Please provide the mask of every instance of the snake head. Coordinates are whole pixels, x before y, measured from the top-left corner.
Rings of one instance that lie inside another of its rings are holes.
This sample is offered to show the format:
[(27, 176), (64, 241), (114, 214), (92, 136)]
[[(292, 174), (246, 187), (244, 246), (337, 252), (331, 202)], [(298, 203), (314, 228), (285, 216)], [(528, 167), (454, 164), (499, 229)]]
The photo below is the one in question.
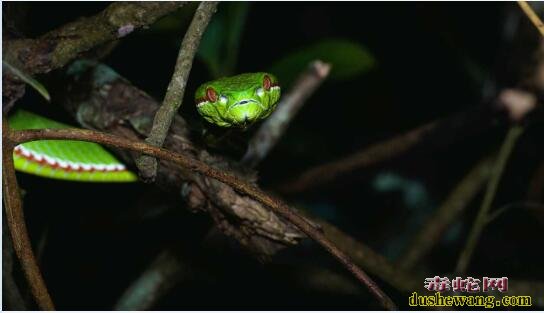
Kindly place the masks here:
[(198, 112), (209, 122), (222, 127), (233, 127), (244, 128), (259, 120), (266, 118), (274, 109), (276, 104), (280, 97), (280, 87), (277, 78), (271, 74), (261, 72), (259, 73), (248, 73), (235, 76), (222, 78), (202, 84), (197, 90), (195, 94), (195, 100)]

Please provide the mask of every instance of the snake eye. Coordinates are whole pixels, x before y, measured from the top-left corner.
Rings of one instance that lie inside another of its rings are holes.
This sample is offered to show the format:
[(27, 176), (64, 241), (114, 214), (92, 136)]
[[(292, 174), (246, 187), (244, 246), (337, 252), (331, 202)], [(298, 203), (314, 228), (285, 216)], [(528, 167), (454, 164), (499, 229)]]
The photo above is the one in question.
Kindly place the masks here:
[(265, 75), (263, 79), (263, 88), (267, 91), (269, 91), (272, 85), (272, 82), (269, 76), (267, 75)]
[(215, 102), (217, 101), (218, 95), (216, 91), (211, 87), (208, 87), (206, 90), (206, 96), (208, 101)]

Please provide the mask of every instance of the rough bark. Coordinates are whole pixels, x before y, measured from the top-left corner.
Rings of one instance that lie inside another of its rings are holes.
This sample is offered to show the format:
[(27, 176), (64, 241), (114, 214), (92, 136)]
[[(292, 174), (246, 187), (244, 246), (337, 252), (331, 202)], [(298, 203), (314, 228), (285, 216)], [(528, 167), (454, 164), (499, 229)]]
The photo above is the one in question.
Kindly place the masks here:
[[(167, 161), (160, 160), (156, 183), (163, 188), (179, 192), (186, 201), (189, 209), (196, 212), (207, 212), (223, 232), (233, 237), (261, 257), (271, 256), (284, 246), (298, 243), (304, 236), (301, 232), (257, 202), (248, 197), (238, 193), (223, 183), (195, 174)], [(159, 107), (158, 103), (144, 92), (135, 87), (108, 67), (89, 61), (78, 61), (69, 68), (63, 84), (66, 84), (69, 93), (62, 96), (62, 103), (84, 127), (119, 135), (131, 139), (145, 139), (151, 128), (154, 114)], [(188, 154), (216, 168), (234, 171), (236, 175), (249, 182), (256, 183), (256, 173), (239, 166), (236, 162), (210, 154), (201, 147), (194, 145), (188, 125), (180, 115), (176, 116), (166, 139), (164, 147), (169, 150)], [(133, 164), (137, 154), (118, 151), (126, 163)]]

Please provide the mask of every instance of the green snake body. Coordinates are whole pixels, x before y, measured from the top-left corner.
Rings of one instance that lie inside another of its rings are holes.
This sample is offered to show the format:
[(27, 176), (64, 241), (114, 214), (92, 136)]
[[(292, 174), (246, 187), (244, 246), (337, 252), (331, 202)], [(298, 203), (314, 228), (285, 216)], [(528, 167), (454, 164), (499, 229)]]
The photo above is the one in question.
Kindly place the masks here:
[[(100, 145), (94, 143), (64, 140), (45, 140), (23, 143), (14, 148), (14, 167), (19, 171), (54, 179), (90, 182), (131, 182), (137, 180), (137, 176), (125, 168), (125, 166)], [(257, 121), (265, 118), (273, 111), (280, 96), (280, 88), (277, 80), (273, 75), (266, 73), (249, 73), (220, 79), (203, 84), (197, 90), (195, 95), (198, 112), (209, 122), (222, 127), (233, 127), (244, 128)], [(19, 110), (9, 118), (11, 128), (18, 130), (26, 129), (65, 128), (69, 126), (23, 110)]]
[[(110, 153), (98, 144), (78, 141), (58, 140), (28, 142), (17, 146), (14, 150), (14, 163), (16, 170), (48, 178), (77, 181), (94, 182), (129, 182), (138, 180), (136, 175), (126, 169), (124, 164), (120, 162)], [(26, 111), (19, 110), (9, 118), (10, 127), (17, 130), (25, 129), (62, 128), (67, 128), (68, 126)]]

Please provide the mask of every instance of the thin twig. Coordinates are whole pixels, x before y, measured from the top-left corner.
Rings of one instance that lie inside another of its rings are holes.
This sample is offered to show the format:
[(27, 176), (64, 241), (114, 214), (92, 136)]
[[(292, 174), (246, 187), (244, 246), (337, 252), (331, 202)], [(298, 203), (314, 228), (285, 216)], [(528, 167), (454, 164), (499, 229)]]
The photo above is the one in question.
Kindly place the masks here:
[(490, 213), (486, 222), (488, 224), (492, 222), (500, 216), (509, 210), (515, 208), (526, 209), (534, 212), (540, 214), (544, 213), (544, 204), (536, 202), (516, 202), (512, 203), (509, 203), (497, 209)]
[(45, 310), (54, 310), (54, 306), (40, 271), (37, 261), (33, 252), (24, 217), (23, 209), (13, 163), (13, 149), (15, 144), (11, 139), (10, 132), (7, 121), (3, 119), (2, 166), (2, 177), (3, 195), (7, 222), (13, 243), (13, 246), (29, 285), (33, 296), (40, 309)]
[(464, 248), (459, 258), (456, 268), (456, 273), (461, 274), (465, 273), (476, 245), (481, 234), (489, 219), (489, 212), (499, 184), (501, 177), (510, 155), (519, 137), (523, 132), (523, 127), (518, 125), (511, 127), (507, 135), (499, 152), (498, 158), (493, 168), (492, 176), (490, 178), (483, 201)]
[[(216, 10), (218, 2), (210, 1), (203, 1), (197, 9), (189, 27), (184, 36), (178, 55), (173, 75), (168, 87), (162, 104), (155, 115), (151, 131), (146, 141), (152, 145), (162, 147), (175, 115), (180, 107), (183, 99), (187, 82), (192, 65), (194, 57), (197, 51), (202, 36), (208, 24)], [(136, 160), (136, 164), (140, 172), (140, 176), (145, 180), (153, 181), (156, 175), (157, 167), (157, 163), (156, 159), (145, 155)]]
[(159, 255), (150, 265), (125, 291), (114, 307), (115, 310), (149, 310), (156, 302), (163, 295), (168, 291), (180, 280), (182, 276), (188, 276), (192, 271), (188, 268), (188, 264), (185, 264), (178, 255), (170, 249), (165, 249)]
[(538, 30), (543, 37), (544, 35), (544, 25), (540, 18), (538, 16), (526, 1), (517, 1), (519, 6), (520, 6), (523, 11), (533, 24)]
[(411, 243), (407, 248), (406, 251), (399, 259), (398, 265), (404, 269), (410, 269), (420, 262), (421, 258), (438, 242), (444, 232), (457, 218), (478, 193), (490, 174), (493, 158), (487, 157), (482, 160), (461, 180), (444, 201), (443, 203), (422, 227)]
[(35, 130), (14, 131), (10, 133), (10, 139), (17, 144), (38, 140), (73, 140), (88, 141), (133, 151), (174, 162), (185, 168), (227, 184), (240, 193), (248, 195), (257, 201), (267, 206), (274, 212), (286, 219), (319, 244), (332, 255), (362, 283), (368, 288), (375, 298), (379, 300), (383, 307), (389, 309), (397, 309), (392, 301), (376, 284), (368, 275), (364, 272), (343, 252), (339, 249), (324, 235), (304, 218), (294, 211), (281, 201), (267, 194), (256, 187), (228, 173), (215, 169), (200, 161), (183, 154), (176, 153), (141, 142), (127, 140), (120, 137), (94, 131), (78, 129), (41, 129)]
[(360, 266), (365, 268), (369, 272), (378, 277), (392, 286), (403, 292), (413, 292), (424, 285), (418, 283), (418, 279), (411, 273), (404, 271), (393, 264), (386, 258), (382, 255), (376, 252), (371, 248), (347, 234), (333, 225), (322, 219), (316, 217), (305, 212), (301, 213), (307, 218), (319, 224), (325, 235), (340, 249), (347, 252), (352, 259)]
[(278, 189), (283, 193), (297, 193), (331, 181), (340, 176), (362, 167), (371, 165), (389, 159), (406, 151), (418, 143), (425, 134), (434, 129), (437, 123), (433, 122), (422, 126), (393, 138), (365, 148), (349, 156), (321, 165), (317, 166), (306, 171), (293, 180), (279, 186)]
[(284, 194), (300, 193), (330, 182), (346, 174), (351, 173), (356, 170), (390, 160), (416, 147), (439, 149), (443, 147), (449, 149), (452, 143), (472, 137), (492, 128), (496, 128), (507, 121), (502, 111), (492, 102), (487, 102), (464, 111), (461, 111), (450, 116), (435, 120), (388, 139), (363, 148), (349, 155), (309, 169), (291, 180), (278, 184), (275, 189)]
[(310, 63), (308, 69), (301, 74), (292, 88), (289, 93), (283, 96), (274, 113), (262, 124), (257, 132), (252, 137), (248, 144), (248, 148), (241, 162), (252, 167), (256, 167), (270, 152), (287, 129), (291, 121), (309, 98), (327, 77), (330, 71), (331, 65), (318, 60)]

